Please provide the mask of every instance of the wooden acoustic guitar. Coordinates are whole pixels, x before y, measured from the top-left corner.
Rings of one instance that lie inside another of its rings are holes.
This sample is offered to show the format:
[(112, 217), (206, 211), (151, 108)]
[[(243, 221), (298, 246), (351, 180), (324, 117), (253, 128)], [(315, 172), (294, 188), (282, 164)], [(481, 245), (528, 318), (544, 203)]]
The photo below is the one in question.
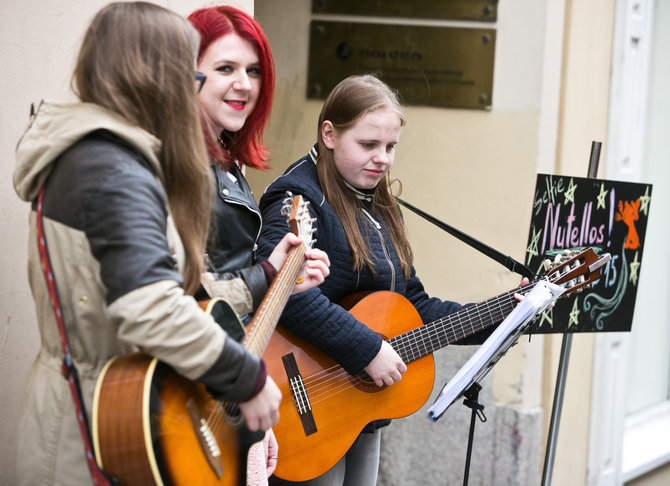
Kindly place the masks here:
[[(211, 485), (242, 486), (246, 484), (246, 462), (249, 446), (263, 439), (263, 432), (250, 432), (244, 425), (237, 404), (215, 401), (202, 384), (185, 379), (166, 364), (141, 352), (115, 357), (106, 364), (97, 382), (92, 411), (92, 433), (97, 462), (101, 469), (125, 486), (168, 485), (178, 486)], [(308, 204), (299, 195), (286, 200), (282, 212), (286, 214), (292, 231), (303, 239), (303, 244), (292, 247), (284, 263), (277, 274), (241, 340), (246, 349), (260, 356), (267, 344), (301, 270), (306, 249), (312, 242), (314, 220), (309, 215)], [(201, 307), (221, 324), (240, 323), (235, 313), (222, 298), (201, 302)]]
[[(526, 293), (535, 285), (537, 281), (522, 288), (517, 288), (479, 304), (470, 306), (424, 326), (417, 311), (407, 299), (397, 293), (386, 291), (353, 295), (340, 305), (388, 341), (407, 365), (407, 371), (400, 381), (388, 387), (379, 387), (364, 373), (354, 377), (316, 348), (281, 327), (276, 329), (263, 356), (270, 374), (283, 393), (279, 422), (273, 429), (279, 445), (278, 463), (274, 475), (288, 481), (305, 481), (316, 477), (327, 471), (342, 458), (365, 425), (375, 420), (404, 417), (418, 410), (428, 399), (433, 387), (435, 373), (432, 352), (503, 321), (512, 311), (517, 302), (513, 293)], [(601, 266), (609, 260), (609, 255), (599, 257), (589, 248), (553, 267), (544, 278), (567, 289), (563, 295), (579, 290), (599, 279)]]

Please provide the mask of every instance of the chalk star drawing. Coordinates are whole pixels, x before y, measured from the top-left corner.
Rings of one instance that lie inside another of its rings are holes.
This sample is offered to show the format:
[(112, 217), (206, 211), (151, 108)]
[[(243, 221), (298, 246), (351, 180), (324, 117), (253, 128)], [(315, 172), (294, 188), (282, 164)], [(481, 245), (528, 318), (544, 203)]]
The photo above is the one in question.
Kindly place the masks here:
[(541, 328), (545, 322), (547, 322), (549, 326), (549, 327), (553, 329), (553, 308), (547, 310), (541, 314), (540, 321), (538, 324), (538, 328)]
[(575, 299), (572, 310), (571, 311), (569, 315), (568, 329), (574, 325), (576, 328), (578, 325), (578, 320), (580, 312), (579, 313), (578, 299)]
[(639, 198), (640, 200), (640, 212), (642, 212), (646, 215), (649, 215), (648, 214), (649, 205), (651, 197), (649, 195), (649, 187), (646, 187), (645, 194)]
[(635, 255), (634, 259), (630, 264), (630, 272), (629, 281), (633, 283), (634, 286), (636, 286), (638, 278), (638, 274), (640, 266), (640, 263), (638, 257), (638, 252), (636, 252)]
[(532, 230), (533, 236), (531, 240), (531, 244), (527, 248), (528, 257), (527, 260), (527, 264), (529, 264), (533, 256), (537, 256), (539, 255), (538, 251), (538, 247), (539, 239), (542, 233), (542, 228), (536, 234), (535, 229), (533, 225)]
[(606, 205), (605, 198), (608, 192), (604, 187), (604, 184), (601, 184), (600, 188), (600, 192), (598, 196), (597, 197), (597, 209), (605, 209)]
[(565, 197), (564, 204), (566, 204), (570, 202), (574, 203), (575, 201), (574, 196), (575, 198), (575, 190), (577, 189), (577, 185), (575, 185), (572, 178), (571, 177), (568, 189), (565, 192)]

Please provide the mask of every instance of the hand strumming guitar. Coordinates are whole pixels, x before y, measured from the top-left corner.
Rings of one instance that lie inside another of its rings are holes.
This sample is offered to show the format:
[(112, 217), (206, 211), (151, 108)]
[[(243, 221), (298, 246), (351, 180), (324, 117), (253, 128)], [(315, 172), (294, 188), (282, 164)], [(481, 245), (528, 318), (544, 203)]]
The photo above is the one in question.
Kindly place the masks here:
[(239, 408), (245, 420), (247, 428), (252, 431), (261, 430), (265, 431), (269, 429), (277, 423), (279, 417), (279, 413), (278, 409), (281, 401), (282, 395), (279, 389), (270, 376), (267, 377), (265, 384), (261, 391), (251, 399), (245, 402), (239, 404)]
[(402, 378), (401, 374), (407, 372), (407, 367), (400, 357), (387, 341), (382, 341), (382, 345), (377, 355), (364, 370), (375, 382), (377, 386), (381, 387), (385, 385), (389, 386), (396, 382), (400, 381)]

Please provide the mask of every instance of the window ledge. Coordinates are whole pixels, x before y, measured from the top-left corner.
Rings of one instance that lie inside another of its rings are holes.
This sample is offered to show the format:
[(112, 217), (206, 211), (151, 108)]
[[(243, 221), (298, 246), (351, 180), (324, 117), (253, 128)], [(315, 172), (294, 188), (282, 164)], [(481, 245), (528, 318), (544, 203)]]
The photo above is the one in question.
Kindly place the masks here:
[(670, 400), (644, 411), (631, 416), (625, 420), (625, 425), (622, 456), (622, 478), (624, 482), (629, 481), (649, 472), (665, 464), (670, 462)]

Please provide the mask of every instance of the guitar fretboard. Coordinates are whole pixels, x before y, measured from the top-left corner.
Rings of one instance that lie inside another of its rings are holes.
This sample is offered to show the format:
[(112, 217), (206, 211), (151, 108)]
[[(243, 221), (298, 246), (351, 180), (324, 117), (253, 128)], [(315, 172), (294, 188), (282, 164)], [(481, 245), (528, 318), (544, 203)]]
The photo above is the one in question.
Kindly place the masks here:
[(514, 292), (524, 293), (534, 285), (527, 286), (505, 293), (481, 303), (465, 307), (459, 311), (389, 339), (389, 342), (405, 363), (409, 363), (494, 325), (501, 323), (512, 311), (516, 303)]
[(305, 243), (300, 245), (292, 247), (284, 263), (278, 272), (263, 300), (255, 313), (251, 323), (247, 326), (247, 334), (243, 342), (244, 347), (255, 354), (261, 356), (277, 324), (286, 303), (291, 294), (296, 278), (301, 270), (306, 249)]

